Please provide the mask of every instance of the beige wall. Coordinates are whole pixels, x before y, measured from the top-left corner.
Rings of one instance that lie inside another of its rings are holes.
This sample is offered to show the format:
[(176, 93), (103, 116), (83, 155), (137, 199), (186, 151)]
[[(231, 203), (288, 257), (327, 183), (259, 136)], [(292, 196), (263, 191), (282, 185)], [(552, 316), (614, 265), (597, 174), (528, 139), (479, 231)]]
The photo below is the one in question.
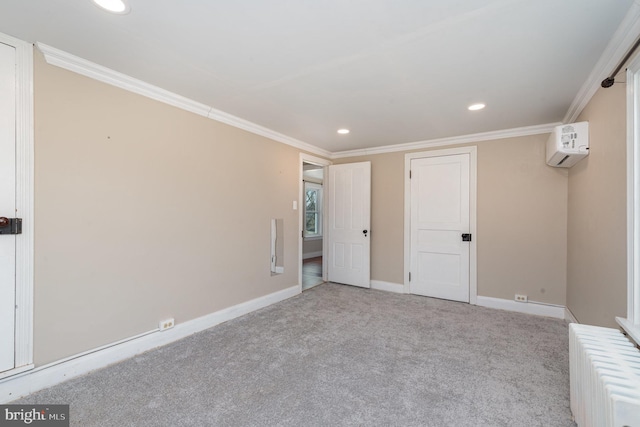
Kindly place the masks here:
[[(35, 363), (40, 365), (157, 328), (158, 321), (170, 317), (181, 323), (297, 284), (298, 212), (290, 208), (299, 191), (299, 150), (113, 87), (46, 64), (39, 53), (35, 54)], [(270, 218), (284, 218), (285, 274), (270, 275)]]
[[(537, 135), (477, 143), (478, 161), (477, 247), (478, 251), (478, 295), (513, 300), (515, 293), (527, 294), (532, 301), (564, 305), (566, 292), (566, 228), (567, 206), (567, 171), (546, 166), (544, 157), (545, 143), (548, 135)], [(372, 161), (372, 194), (371, 279), (399, 283), (403, 283), (404, 199), (404, 152), (338, 159), (335, 163)]]
[(599, 89), (579, 117), (577, 121), (590, 121), (590, 155), (570, 169), (569, 179), (568, 226), (568, 258), (567, 305), (579, 322), (616, 328), (615, 316), (626, 316), (626, 115), (625, 84), (617, 84), (607, 89)]
[(309, 254), (313, 254), (315, 253), (322, 252), (323, 248), (323, 240), (321, 239), (311, 239), (309, 240), (304, 240), (303, 243), (303, 257)]

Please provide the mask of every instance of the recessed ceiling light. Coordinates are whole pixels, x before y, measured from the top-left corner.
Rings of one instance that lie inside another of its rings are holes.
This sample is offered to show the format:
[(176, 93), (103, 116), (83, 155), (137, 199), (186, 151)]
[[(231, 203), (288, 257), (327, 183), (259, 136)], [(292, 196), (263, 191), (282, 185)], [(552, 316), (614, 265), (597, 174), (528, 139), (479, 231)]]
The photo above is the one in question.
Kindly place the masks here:
[(468, 110), (473, 111), (484, 109), (486, 105), (483, 103), (475, 103), (477, 104), (473, 104), (468, 107)]
[(339, 129), (337, 132), (340, 134), (347, 134), (351, 131), (348, 129)]
[(119, 14), (124, 14), (129, 13), (130, 9), (127, 3), (123, 0), (93, 0), (94, 3), (103, 9), (112, 13)]

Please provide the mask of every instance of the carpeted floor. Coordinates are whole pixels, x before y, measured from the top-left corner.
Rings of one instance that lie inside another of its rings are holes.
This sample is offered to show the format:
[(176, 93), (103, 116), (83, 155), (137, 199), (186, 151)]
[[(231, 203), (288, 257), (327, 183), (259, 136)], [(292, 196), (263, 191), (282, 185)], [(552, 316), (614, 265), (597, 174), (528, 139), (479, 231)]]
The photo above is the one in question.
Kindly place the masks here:
[(569, 409), (568, 338), (566, 322), (417, 296), (395, 294), (325, 283), (301, 295), (112, 366), (21, 399), (13, 403), (70, 403), (72, 426), (342, 426), (574, 426)]

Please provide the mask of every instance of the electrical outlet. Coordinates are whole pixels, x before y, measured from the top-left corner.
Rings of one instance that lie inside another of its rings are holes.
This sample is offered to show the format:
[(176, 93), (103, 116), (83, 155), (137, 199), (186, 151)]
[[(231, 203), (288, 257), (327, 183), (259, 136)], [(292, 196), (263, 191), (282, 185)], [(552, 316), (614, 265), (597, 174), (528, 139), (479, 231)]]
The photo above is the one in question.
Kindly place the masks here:
[(164, 321), (159, 322), (159, 330), (162, 331), (169, 329), (173, 327), (175, 323), (173, 318), (169, 318), (171, 319), (162, 320)]
[(527, 302), (528, 300), (528, 299), (527, 295), (516, 294), (515, 297), (515, 301), (520, 302)]

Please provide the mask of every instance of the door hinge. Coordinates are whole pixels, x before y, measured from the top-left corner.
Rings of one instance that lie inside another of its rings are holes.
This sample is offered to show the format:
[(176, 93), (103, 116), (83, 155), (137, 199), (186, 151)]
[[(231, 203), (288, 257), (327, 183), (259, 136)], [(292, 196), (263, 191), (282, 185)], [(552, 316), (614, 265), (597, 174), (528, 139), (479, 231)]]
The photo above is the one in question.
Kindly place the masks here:
[(409, 173), (409, 177), (411, 180), (412, 176), (412, 172), (410, 169)]
[(5, 234), (9, 235), (22, 234), (22, 218), (12, 218), (0, 217), (0, 235)]
[(409, 281), (411, 281), (411, 272), (409, 272)]

